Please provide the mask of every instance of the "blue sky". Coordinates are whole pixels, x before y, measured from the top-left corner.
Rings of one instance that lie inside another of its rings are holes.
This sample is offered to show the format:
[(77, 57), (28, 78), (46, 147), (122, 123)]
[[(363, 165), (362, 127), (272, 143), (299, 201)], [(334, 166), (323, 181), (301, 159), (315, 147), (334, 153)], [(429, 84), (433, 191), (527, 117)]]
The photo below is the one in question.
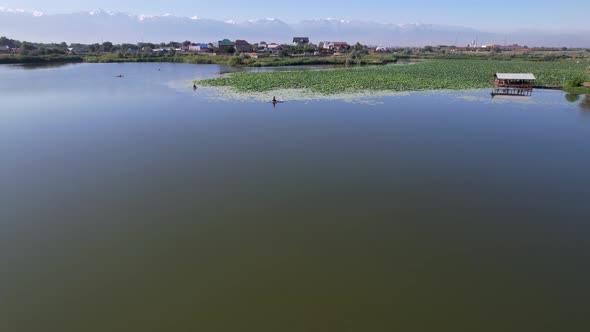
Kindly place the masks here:
[(371, 20), (388, 23), (427, 23), (451, 25), (459, 25), (498, 31), (508, 31), (516, 29), (526, 29), (563, 30), (572, 28), (576, 30), (590, 30), (590, 0), (562, 0), (557, 2), (548, 0), (494, 1), (459, 0), (455, 1), (417, 0), (403, 1), (377, 0), (354, 1), (348, 0), (301, 0), (282, 3), (278, 1), (262, 0), (177, 0), (173, 1), (155, 0), (99, 0), (0, 0), (0, 6), (13, 9), (37, 10), (49, 14), (93, 10), (98, 8), (139, 14), (158, 15), (169, 13), (181, 16), (197, 16), (206, 18), (243, 20), (270, 17), (275, 17), (288, 22), (292, 22), (308, 18), (334, 18)]

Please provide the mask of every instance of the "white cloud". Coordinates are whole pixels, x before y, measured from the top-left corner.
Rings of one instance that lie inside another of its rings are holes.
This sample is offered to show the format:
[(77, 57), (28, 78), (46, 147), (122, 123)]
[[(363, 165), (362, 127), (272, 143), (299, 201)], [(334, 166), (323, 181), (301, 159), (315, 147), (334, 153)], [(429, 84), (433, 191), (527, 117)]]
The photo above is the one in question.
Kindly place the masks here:
[(0, 12), (12, 13), (17, 14), (29, 14), (36, 17), (43, 16), (43, 13), (39, 11), (29, 11), (22, 9), (13, 9), (4, 7), (0, 7)]

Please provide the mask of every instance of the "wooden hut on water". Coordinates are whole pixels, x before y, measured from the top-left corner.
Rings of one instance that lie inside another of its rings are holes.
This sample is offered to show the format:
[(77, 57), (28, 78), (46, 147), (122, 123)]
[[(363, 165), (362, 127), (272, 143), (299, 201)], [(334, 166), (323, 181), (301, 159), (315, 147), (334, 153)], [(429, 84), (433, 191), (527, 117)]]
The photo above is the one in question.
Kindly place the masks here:
[(491, 94), (493, 98), (497, 96), (510, 96), (527, 97), (531, 96), (533, 88), (533, 84), (537, 77), (530, 73), (523, 73), (519, 74), (511, 73), (496, 73), (494, 83), (495, 87)]
[(536, 78), (532, 73), (523, 73), (519, 74), (511, 73), (496, 73), (495, 78), (494, 85), (498, 88), (505, 88), (528, 89), (533, 89), (533, 84)]

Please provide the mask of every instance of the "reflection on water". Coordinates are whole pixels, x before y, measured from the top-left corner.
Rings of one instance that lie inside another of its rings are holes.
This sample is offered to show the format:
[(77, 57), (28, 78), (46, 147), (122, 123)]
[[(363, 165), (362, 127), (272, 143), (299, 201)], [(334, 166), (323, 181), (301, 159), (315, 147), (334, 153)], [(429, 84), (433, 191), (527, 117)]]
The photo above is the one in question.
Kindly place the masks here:
[(0, 269), (0, 331), (194, 331), (460, 331), (582, 331), (588, 325), (590, 198), (590, 122), (579, 120), (578, 105), (566, 102), (562, 92), (535, 91), (530, 103), (490, 100), (489, 91), (425, 93), (375, 97), (374, 103), (356, 104), (330, 100), (282, 103), (273, 109), (269, 103), (212, 101), (204, 90), (171, 84), (218, 75), (224, 68), (212, 65), (148, 64), (80, 65), (32, 71), (0, 66)]
[(491, 94), (492, 98), (502, 98), (507, 96), (508, 97), (529, 97), (533, 94), (533, 89), (531, 88), (506, 88), (502, 87), (504, 88), (496, 88), (492, 90)]
[(577, 102), (580, 98), (580, 95), (578, 94), (566, 93), (565, 96), (565, 98), (568, 102), (573, 103)]
[(17, 64), (9, 65), (7, 66), (12, 66), (18, 68), (33, 70), (45, 69), (56, 68), (72, 66), (74, 66), (77, 64), (70, 63), (64, 62), (66, 63), (53, 62), (51, 63), (33, 63)]
[[(579, 94), (567, 93), (566, 95), (565, 93), (565, 98), (568, 102), (573, 103), (580, 101), (579, 106), (581, 109), (585, 110), (590, 109), (590, 94), (581, 95)], [(581, 101), (579, 100), (582, 99)]]
[(590, 110), (590, 94), (586, 94), (583, 99), (580, 103), (579, 105), (580, 107), (581, 108), (585, 110)]

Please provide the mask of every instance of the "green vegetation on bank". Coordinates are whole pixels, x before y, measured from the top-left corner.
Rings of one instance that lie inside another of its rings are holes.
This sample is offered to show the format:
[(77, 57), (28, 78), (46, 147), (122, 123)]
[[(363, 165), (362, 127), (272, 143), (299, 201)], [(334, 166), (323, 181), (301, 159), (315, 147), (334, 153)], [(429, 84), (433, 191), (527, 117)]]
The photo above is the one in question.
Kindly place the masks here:
[(146, 62), (160, 62), (179, 63), (202, 64), (212, 64), (229, 65), (231, 61), (232, 56), (222, 56), (200, 55), (172, 56), (151, 56), (129, 57), (120, 57), (116, 55), (92, 55), (84, 57), (84, 62), (91, 63), (123, 63)]
[(257, 73), (233, 73), (221, 78), (196, 81), (196, 83), (205, 86), (230, 87), (242, 92), (260, 92), (281, 89), (305, 89), (315, 93), (329, 94), (372, 91), (413, 91), (447, 89), (454, 90), (488, 88), (492, 86), (491, 82), (495, 73), (499, 72), (518, 73), (534, 73), (537, 78), (536, 85), (561, 87), (570, 79), (584, 75), (587, 63), (565, 62), (542, 62), (478, 60), (445, 60), (435, 59), (412, 65), (396, 66), (362, 67), (305, 71)]
[(563, 90), (571, 94), (590, 94), (590, 87), (588, 87), (583, 85), (587, 78), (585, 75), (581, 75), (570, 78), (569, 80), (565, 81), (567, 82), (563, 85)]
[(564, 91), (569, 93), (571, 94), (575, 94), (579, 95), (584, 94), (590, 94), (590, 87), (586, 87), (582, 86), (578, 87), (570, 87), (564, 86), (563, 89)]
[(121, 57), (114, 55), (96, 55), (83, 57), (83, 61), (89, 63), (110, 63), (133, 62), (163, 62), (178, 63), (201, 64), (216, 64), (230, 66), (244, 66), (257, 67), (280, 66), (315, 65), (382, 65), (390, 63), (394, 63), (398, 60), (395, 56), (387, 54), (374, 54), (354, 57), (348, 56), (332, 56), (322, 57), (318, 56), (282, 57), (270, 57), (252, 58), (247, 56), (207, 55), (191, 55), (157, 56)]

